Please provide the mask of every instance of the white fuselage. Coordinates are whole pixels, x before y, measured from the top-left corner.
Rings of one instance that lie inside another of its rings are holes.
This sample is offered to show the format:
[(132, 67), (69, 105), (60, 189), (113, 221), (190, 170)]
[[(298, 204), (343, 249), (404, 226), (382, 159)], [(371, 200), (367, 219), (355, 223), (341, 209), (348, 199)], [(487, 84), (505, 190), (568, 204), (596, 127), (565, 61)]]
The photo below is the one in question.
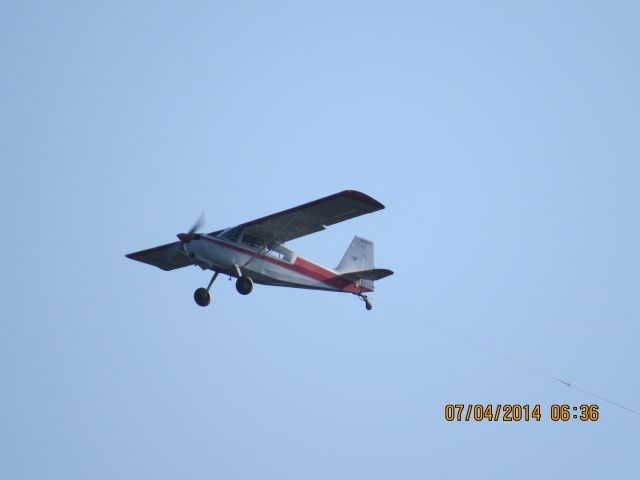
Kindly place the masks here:
[(241, 275), (251, 277), (256, 283), (270, 285), (359, 293), (371, 291), (358, 282), (354, 282), (342, 276), (334, 270), (317, 264), (298, 255), (283, 244), (271, 245), (268, 250), (262, 241), (248, 234), (233, 240), (220, 235), (201, 235), (184, 244), (186, 251), (201, 268), (214, 270), (235, 277)]

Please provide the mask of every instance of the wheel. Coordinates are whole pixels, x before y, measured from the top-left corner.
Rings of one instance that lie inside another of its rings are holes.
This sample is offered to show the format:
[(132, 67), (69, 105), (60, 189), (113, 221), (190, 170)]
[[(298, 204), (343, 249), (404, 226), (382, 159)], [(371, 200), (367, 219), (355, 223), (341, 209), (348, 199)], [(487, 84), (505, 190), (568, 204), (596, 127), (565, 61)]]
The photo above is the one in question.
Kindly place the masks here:
[(242, 276), (237, 279), (236, 284), (236, 288), (238, 292), (243, 295), (247, 295), (252, 292), (253, 286), (253, 282), (251, 278), (246, 276)]
[(373, 307), (371, 303), (367, 300), (365, 304), (366, 309), (370, 311)]
[(194, 293), (194, 299), (197, 304), (202, 307), (206, 307), (211, 302), (211, 296), (209, 291), (205, 288), (202, 287), (197, 289)]

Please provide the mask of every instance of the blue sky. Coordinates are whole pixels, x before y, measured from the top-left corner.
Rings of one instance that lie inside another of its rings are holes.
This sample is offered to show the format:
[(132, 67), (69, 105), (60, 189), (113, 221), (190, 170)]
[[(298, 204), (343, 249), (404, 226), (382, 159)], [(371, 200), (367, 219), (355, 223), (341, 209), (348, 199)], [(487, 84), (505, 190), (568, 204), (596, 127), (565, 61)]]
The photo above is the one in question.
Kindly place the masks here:
[[(450, 478), (636, 478), (638, 417), (485, 352), (397, 312), (395, 307), (637, 410), (640, 406), (637, 339), (640, 333), (639, 114), (638, 5), (627, 2), (24, 2), (0, 6), (1, 87), (3, 248), (6, 255), (0, 299), (5, 306), (0, 339), (1, 478)], [(353, 296), (258, 286), (249, 297), (241, 297), (224, 277), (214, 283), (212, 304), (204, 310), (193, 303), (192, 290), (209, 282), (209, 274), (192, 267), (169, 273), (125, 259), (123, 254), (175, 240), (204, 211), (210, 232), (349, 188), (365, 191), (388, 207), (290, 244), (312, 260), (335, 267), (354, 233), (376, 241), (376, 264), (397, 274), (378, 283), (371, 313)], [(446, 403), (541, 403), (545, 418), (539, 423), (446, 423), (443, 416)], [(547, 411), (553, 403), (599, 403), (602, 418), (596, 423), (551, 423)]]

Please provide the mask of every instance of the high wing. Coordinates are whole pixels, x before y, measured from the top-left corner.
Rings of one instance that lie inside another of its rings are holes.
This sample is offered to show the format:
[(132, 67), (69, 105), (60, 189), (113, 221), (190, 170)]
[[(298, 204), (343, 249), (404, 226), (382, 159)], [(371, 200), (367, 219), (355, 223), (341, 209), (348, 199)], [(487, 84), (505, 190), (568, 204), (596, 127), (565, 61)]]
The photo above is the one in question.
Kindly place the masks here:
[(155, 266), (163, 270), (168, 271), (194, 264), (193, 260), (186, 255), (182, 249), (181, 241), (172, 243), (132, 253), (126, 255), (126, 257)]
[(239, 227), (262, 238), (268, 242), (274, 242), (283, 243), (306, 235), (324, 230), (328, 226), (362, 215), (384, 209), (384, 205), (366, 194), (352, 190), (347, 190), (295, 207), (242, 224)]

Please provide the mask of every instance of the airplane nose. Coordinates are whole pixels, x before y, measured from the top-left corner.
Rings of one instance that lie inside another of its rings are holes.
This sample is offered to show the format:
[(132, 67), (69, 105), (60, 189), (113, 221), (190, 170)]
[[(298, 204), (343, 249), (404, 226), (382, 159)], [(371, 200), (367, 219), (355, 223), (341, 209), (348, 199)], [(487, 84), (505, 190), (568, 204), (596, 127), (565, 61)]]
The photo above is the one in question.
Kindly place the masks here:
[(186, 233), (179, 233), (181, 234), (177, 234), (178, 239), (183, 242), (186, 243), (188, 243), (191, 239), (191, 235)]

